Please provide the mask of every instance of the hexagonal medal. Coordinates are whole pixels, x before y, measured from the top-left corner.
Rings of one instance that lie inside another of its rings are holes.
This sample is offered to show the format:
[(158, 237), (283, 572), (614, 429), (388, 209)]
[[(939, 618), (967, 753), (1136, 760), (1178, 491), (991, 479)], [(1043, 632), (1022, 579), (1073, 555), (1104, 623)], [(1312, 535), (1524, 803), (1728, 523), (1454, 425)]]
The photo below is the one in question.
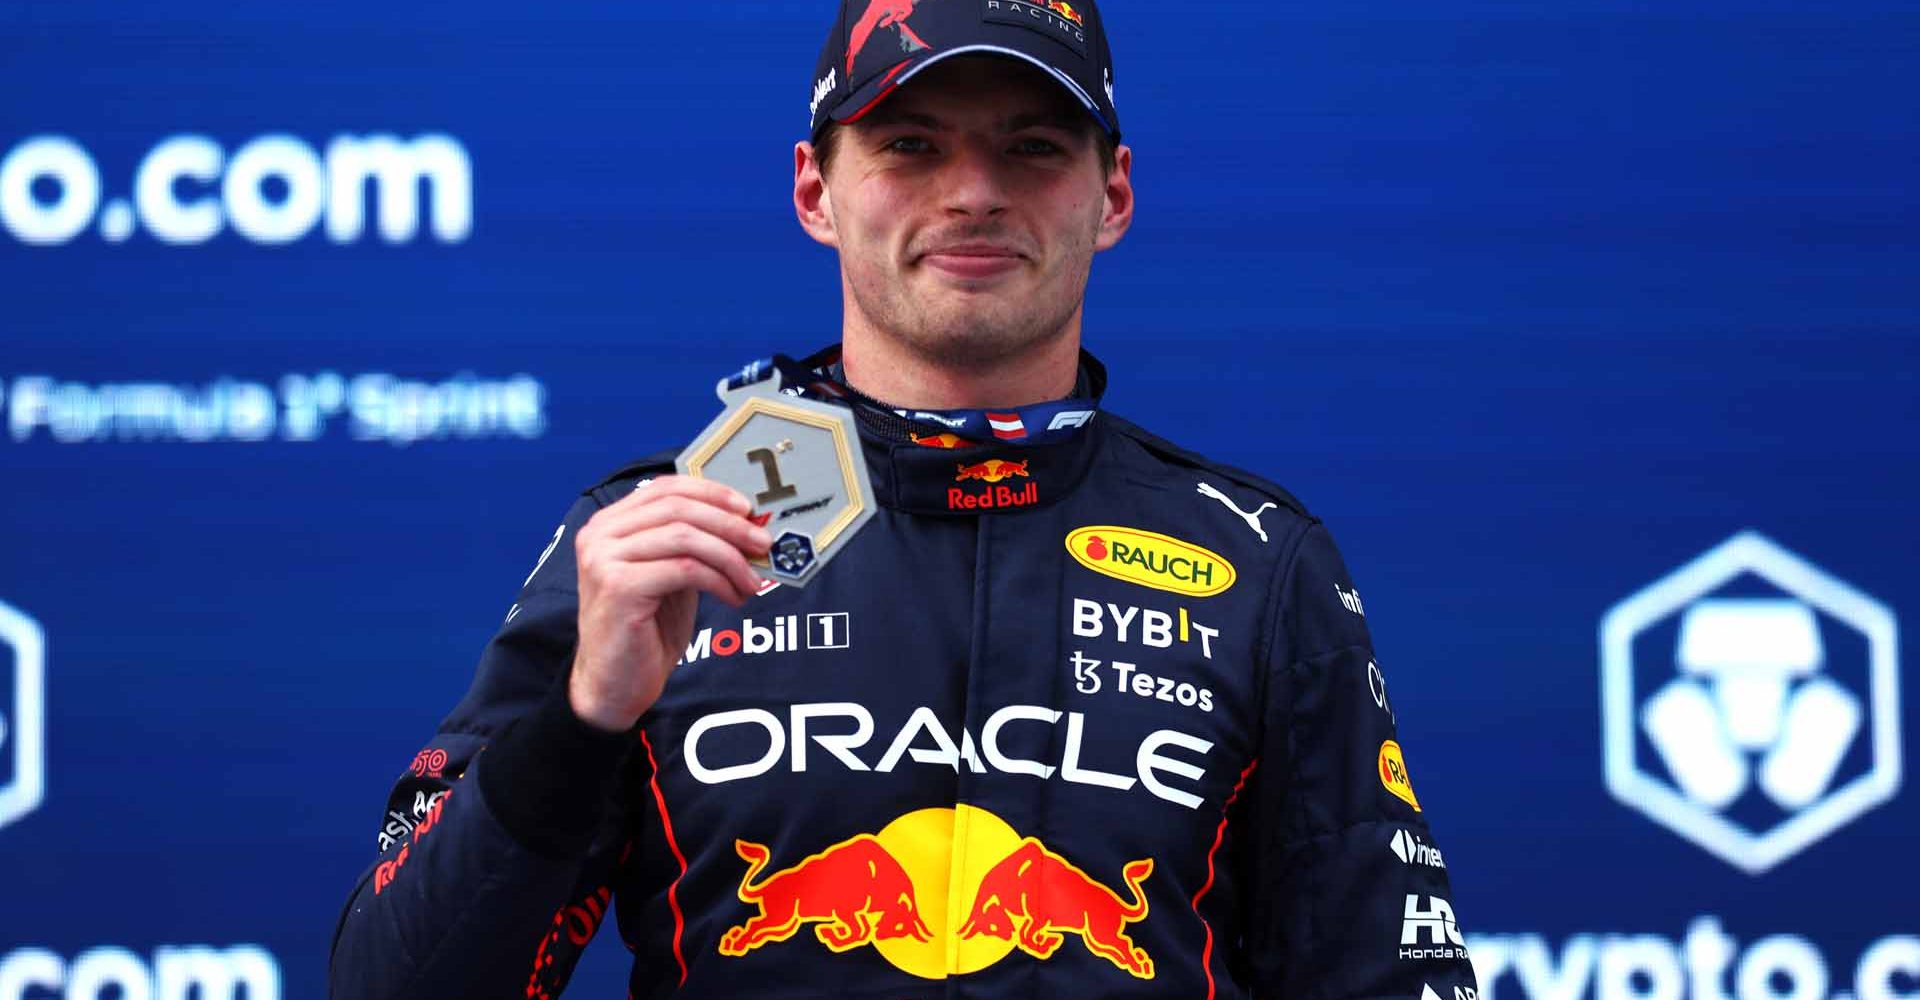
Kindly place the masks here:
[(753, 501), (753, 518), (775, 536), (769, 559), (753, 561), (763, 577), (791, 586), (806, 586), (875, 512), (876, 506), (852, 411), (846, 408), (782, 393), (777, 377), (735, 389), (720, 385), (720, 398), (728, 405), (675, 460), (680, 474), (713, 479), (739, 491)]

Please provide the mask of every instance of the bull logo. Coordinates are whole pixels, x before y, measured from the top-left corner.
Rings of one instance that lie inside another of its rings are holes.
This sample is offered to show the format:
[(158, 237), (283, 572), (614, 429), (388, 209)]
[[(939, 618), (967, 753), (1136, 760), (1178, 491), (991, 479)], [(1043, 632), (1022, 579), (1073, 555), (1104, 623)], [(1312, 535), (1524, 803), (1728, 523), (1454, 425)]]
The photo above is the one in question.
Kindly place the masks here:
[(1140, 979), (1153, 979), (1154, 960), (1126, 934), (1126, 925), (1144, 919), (1149, 909), (1141, 885), (1155, 867), (1151, 858), (1127, 863), (1122, 876), (1134, 901), (1126, 903), (1115, 892), (1030, 836), (982, 878), (969, 919), (958, 931), (963, 940), (983, 934), (1003, 939), (1013, 938), (1020, 949), (1041, 960), (1051, 957), (1064, 941), (1063, 933), (1078, 934), (1089, 951)]
[[(1141, 980), (1155, 978), (1155, 960), (1132, 937), (1132, 925), (1148, 917), (1149, 903), (1142, 886), (1156, 868), (1151, 858), (1129, 862), (1120, 870), (1128, 900), (1036, 838), (1022, 835), (990, 811), (964, 803), (921, 809), (895, 818), (877, 833), (855, 835), (768, 876), (769, 847), (742, 839), (734, 841), (736, 851), (747, 864), (737, 895), (753, 908), (743, 921), (721, 934), (719, 952), (738, 958), (765, 944), (789, 941), (810, 923), (819, 942), (837, 954), (869, 944), (880, 959), (914, 976), (931, 981), (977, 973), (1021, 952), (1036, 959), (1098, 960)], [(1062, 949), (1068, 935), (1078, 935), (1087, 950)]]
[(902, 49), (909, 53), (927, 49), (932, 47), (914, 32), (907, 22), (912, 17), (918, 0), (871, 0), (865, 12), (856, 22), (849, 38), (846, 71), (852, 79), (855, 62), (875, 31), (882, 28), (893, 27), (898, 29)]
[(720, 953), (738, 957), (766, 943), (788, 940), (805, 924), (814, 923), (817, 940), (835, 952), (844, 952), (877, 940), (908, 937), (925, 942), (932, 935), (920, 915), (912, 881), (896, 859), (871, 835), (862, 834), (833, 846), (755, 884), (771, 856), (767, 846), (736, 839), (736, 853), (749, 864), (737, 893), (742, 901), (759, 906), (759, 914), (722, 934)]

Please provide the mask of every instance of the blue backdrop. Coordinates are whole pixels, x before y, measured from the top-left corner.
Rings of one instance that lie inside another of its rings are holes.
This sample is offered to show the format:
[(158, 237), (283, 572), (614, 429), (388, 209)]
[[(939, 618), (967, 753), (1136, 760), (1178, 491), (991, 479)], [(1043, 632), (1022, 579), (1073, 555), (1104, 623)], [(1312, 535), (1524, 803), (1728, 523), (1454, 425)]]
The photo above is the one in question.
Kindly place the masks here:
[[(1920, 349), (1920, 13), (1900, 2), (1373, 0), (1331, 5), (1109, 3), (1117, 97), (1136, 156), (1139, 222), (1092, 277), (1086, 341), (1114, 370), (1109, 409), (1291, 488), (1330, 523), (1363, 592), (1418, 790), (1440, 839), (1489, 1000), (1912, 1000), (1920, 994), (1916, 795), (1900, 780), (1904, 725), (1917, 714), (1897, 630), (1919, 607)], [(165, 980), (199, 977), (202, 998), (321, 998), (333, 919), (374, 844), (386, 788), (464, 689), (475, 658), (574, 492), (626, 458), (685, 440), (712, 415), (714, 378), (771, 349), (800, 354), (838, 335), (836, 262), (792, 221), (788, 182), (827, 12), (818, 2), (257, 5), (0, 0), (0, 800), (0, 997), (167, 997)], [(602, 940), (573, 992), (618, 997), (624, 952)]]

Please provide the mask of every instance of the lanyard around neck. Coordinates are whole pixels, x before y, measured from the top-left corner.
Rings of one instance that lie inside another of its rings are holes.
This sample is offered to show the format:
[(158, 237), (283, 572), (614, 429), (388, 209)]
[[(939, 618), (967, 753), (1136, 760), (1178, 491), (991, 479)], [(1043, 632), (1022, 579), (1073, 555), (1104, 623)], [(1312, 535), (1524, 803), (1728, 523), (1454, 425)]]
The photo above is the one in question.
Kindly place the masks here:
[(955, 409), (930, 410), (893, 407), (867, 396), (821, 370), (810, 368), (782, 354), (754, 361), (721, 381), (722, 392), (742, 388), (781, 375), (781, 392), (842, 403), (895, 415), (927, 430), (933, 435), (953, 435), (968, 444), (1041, 445), (1067, 438), (1092, 421), (1098, 410), (1098, 399), (1072, 398), (993, 410)]

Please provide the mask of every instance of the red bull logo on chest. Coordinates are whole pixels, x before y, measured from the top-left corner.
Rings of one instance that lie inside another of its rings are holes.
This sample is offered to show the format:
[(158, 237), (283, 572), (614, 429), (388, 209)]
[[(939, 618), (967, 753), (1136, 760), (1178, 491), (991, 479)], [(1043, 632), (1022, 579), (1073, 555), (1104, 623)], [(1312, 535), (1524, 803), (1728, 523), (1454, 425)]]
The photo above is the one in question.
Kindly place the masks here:
[(1038, 502), (1038, 482), (1031, 481), (1028, 467), (1031, 460), (1014, 461), (1001, 459), (989, 459), (981, 463), (957, 465), (956, 482), (977, 480), (990, 484), (997, 484), (1016, 477), (1030, 480), (1019, 486), (993, 485), (983, 492), (971, 493), (956, 486), (948, 489), (948, 506), (950, 510), (988, 510), (1030, 506)]
[(809, 925), (817, 942), (836, 954), (871, 945), (887, 962), (917, 977), (934, 980), (981, 971), (1019, 951), (1037, 960), (1058, 959), (1072, 936), (1098, 964), (1143, 980), (1154, 978), (1154, 960), (1128, 930), (1150, 914), (1145, 886), (1156, 866), (1151, 858), (1129, 861), (1116, 874), (1125, 896), (1038, 839), (1022, 836), (992, 812), (962, 803), (953, 808), (922, 809), (899, 817), (876, 834), (863, 834), (844, 840), (781, 871), (764, 875), (771, 853), (763, 844), (736, 840), (736, 851), (748, 866), (738, 889), (739, 898), (759, 911), (723, 933), (718, 951), (732, 958), (788, 941)]
[(874, 836), (860, 835), (827, 848), (797, 865), (754, 882), (771, 858), (768, 847), (737, 839), (736, 851), (749, 865), (737, 892), (741, 901), (759, 906), (760, 914), (723, 934), (720, 953), (738, 957), (763, 945), (792, 938), (804, 925), (813, 924), (817, 939), (834, 952), (844, 952), (875, 941), (906, 937), (925, 942), (932, 935), (920, 916), (913, 883), (901, 865)]

